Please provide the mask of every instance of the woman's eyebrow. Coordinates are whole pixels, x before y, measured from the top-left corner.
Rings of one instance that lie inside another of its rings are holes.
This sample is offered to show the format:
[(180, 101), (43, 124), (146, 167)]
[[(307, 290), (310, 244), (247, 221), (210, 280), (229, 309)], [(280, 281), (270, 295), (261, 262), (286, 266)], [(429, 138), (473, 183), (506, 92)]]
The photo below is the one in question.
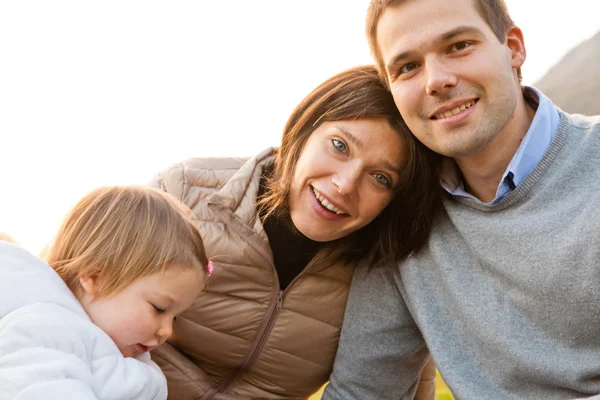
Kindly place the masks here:
[[(359, 148), (359, 149), (363, 147), (363, 142), (357, 137), (348, 131), (341, 127), (335, 125), (335, 128), (344, 134), (350, 142), (352, 142), (355, 146)], [(401, 168), (396, 165), (388, 160), (383, 159), (381, 161), (386, 169), (390, 170), (394, 172), (399, 176), (401, 175)]]
[(350, 142), (352, 142), (356, 147), (361, 148), (363, 147), (363, 144), (361, 140), (350, 132), (343, 128), (339, 126), (335, 126), (335, 128), (344, 134)]

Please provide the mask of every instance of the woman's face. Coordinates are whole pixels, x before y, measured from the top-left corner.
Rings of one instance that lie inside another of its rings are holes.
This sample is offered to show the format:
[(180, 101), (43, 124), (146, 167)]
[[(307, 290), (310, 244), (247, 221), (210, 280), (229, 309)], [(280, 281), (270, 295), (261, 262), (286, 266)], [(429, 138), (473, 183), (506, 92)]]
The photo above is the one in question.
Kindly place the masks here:
[(367, 225), (380, 214), (391, 201), (399, 181), (400, 172), (406, 163), (406, 148), (403, 140), (384, 118), (369, 118), (360, 120), (323, 122), (310, 136), (305, 144), (295, 167), (290, 193), (290, 213), (292, 221), (298, 230), (310, 239), (321, 242), (331, 241), (348, 235)]

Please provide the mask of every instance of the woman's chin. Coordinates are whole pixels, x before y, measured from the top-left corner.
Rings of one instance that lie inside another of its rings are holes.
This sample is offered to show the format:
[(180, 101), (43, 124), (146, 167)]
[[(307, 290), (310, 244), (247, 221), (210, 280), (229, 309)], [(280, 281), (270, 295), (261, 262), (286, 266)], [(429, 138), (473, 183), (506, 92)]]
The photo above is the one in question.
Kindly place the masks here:
[(340, 238), (347, 235), (347, 233), (342, 231), (336, 230), (324, 229), (315, 224), (311, 224), (303, 222), (300, 222), (297, 224), (294, 222), (296, 229), (305, 236), (310, 239), (317, 242), (329, 242)]

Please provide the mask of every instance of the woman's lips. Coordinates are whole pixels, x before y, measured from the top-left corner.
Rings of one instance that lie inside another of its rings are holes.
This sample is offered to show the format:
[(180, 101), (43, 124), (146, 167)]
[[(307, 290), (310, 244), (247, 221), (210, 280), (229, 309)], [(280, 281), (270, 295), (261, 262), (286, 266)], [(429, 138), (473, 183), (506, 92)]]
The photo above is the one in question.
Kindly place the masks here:
[(311, 203), (312, 207), (316, 214), (325, 219), (330, 220), (339, 220), (348, 217), (348, 214), (337, 214), (329, 210), (322, 205), (320, 201), (316, 198), (315, 194), (309, 185), (308, 191), (311, 199)]

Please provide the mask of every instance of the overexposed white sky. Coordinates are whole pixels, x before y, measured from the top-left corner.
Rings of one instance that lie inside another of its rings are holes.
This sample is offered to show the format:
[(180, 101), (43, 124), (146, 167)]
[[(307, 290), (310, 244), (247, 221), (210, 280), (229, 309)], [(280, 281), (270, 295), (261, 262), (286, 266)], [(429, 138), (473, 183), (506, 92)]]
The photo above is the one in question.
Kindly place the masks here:
[[(230, 1), (80, 0), (21, 0), (0, 2), (0, 231), (8, 233), (31, 251), (38, 252), (53, 235), (66, 212), (87, 192), (101, 185), (142, 184), (169, 165), (189, 157), (218, 156), (250, 156), (268, 146), (277, 145), (287, 116), (304, 96), (324, 79), (346, 68), (371, 62), (364, 33), (364, 16), (369, 0), (234, 0)], [(545, 0), (506, 0), (514, 19), (524, 32), (528, 58), (523, 69), (525, 84), (532, 84), (575, 45), (600, 30), (600, 23), (591, 0), (571, 0), (567, 4)]]

